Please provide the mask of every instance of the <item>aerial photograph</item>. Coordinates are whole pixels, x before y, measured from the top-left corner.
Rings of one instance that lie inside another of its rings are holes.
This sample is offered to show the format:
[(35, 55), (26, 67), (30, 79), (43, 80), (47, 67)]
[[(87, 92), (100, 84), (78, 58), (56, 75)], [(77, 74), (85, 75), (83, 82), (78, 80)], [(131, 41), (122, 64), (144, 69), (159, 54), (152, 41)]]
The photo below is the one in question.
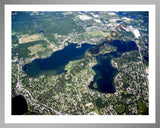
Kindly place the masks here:
[(93, 115), (149, 115), (149, 11), (12, 11), (11, 16), (11, 23), (12, 27), (11, 36), (11, 49), (12, 53), (11, 60), (12, 64), (11, 75), (11, 110), (11, 114), (14, 115)]

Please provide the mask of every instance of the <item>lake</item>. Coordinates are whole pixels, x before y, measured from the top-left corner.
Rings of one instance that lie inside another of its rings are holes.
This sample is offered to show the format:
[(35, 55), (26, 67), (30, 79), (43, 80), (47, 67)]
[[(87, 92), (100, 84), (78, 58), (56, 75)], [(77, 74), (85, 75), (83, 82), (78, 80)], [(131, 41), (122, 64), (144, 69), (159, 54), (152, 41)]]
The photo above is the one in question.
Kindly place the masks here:
[(53, 70), (52, 71), (53, 75), (60, 74), (66, 71), (64, 69), (69, 62), (75, 60), (82, 59), (82, 58), (87, 50), (88, 49), (94, 46), (95, 45), (90, 45), (86, 43), (81, 46), (80, 48), (75, 48), (79, 45), (70, 43), (65, 47), (61, 50), (54, 52), (50, 57), (43, 59), (36, 59), (31, 62), (31, 63), (24, 65), (23, 70), (27, 75), (31, 77), (39, 75), (42, 73), (43, 75), (44, 71), (46, 75), (47, 71)]
[[(98, 55), (96, 58), (98, 62), (98, 64), (93, 67), (93, 69), (96, 73), (95, 78), (94, 76), (94, 81), (90, 83), (89, 88), (96, 89), (101, 92), (104, 93), (114, 93), (115, 91), (115, 89), (113, 81), (115, 76), (118, 71), (114, 68), (112, 67), (111, 63), (111, 59), (118, 57), (120, 57), (122, 53), (134, 50), (138, 50), (136, 43), (132, 41), (126, 42), (118, 40), (114, 40), (114, 41), (110, 43), (105, 42), (103, 42), (118, 48), (116, 52), (112, 52), (102, 55)], [(94, 82), (96, 82), (98, 86), (99, 87), (95, 88), (93, 86)]]
[[(87, 50), (91, 50), (96, 46), (85, 43), (86, 44), (82, 44), (82, 46), (78, 48), (75, 48), (79, 45), (70, 43), (66, 46), (61, 50), (54, 52), (50, 57), (43, 59), (36, 59), (31, 62), (31, 63), (24, 65), (23, 70), (29, 77), (33, 77), (42, 74), (46, 74), (51, 72), (48, 71), (52, 70), (52, 75), (60, 74), (66, 71), (64, 69), (69, 62), (75, 60), (82, 59), (82, 58)], [(136, 45), (134, 41), (124, 42), (119, 40), (115, 40), (110, 43), (104, 42), (102, 43), (104, 44), (106, 43), (115, 47), (117, 47), (117, 51), (115, 52), (107, 53), (104, 55), (100, 55), (96, 56), (96, 58), (98, 62), (98, 64), (93, 67), (93, 69), (96, 73), (95, 78), (94, 76), (94, 81), (90, 83), (89, 88), (94, 89), (95, 89), (93, 86), (94, 82), (96, 82), (98, 86), (97, 90), (103, 93), (114, 93), (115, 91), (115, 89), (113, 83), (114, 76), (116, 75), (117, 71), (116, 69), (112, 67), (111, 63), (110, 63), (112, 58), (118, 57), (121, 56), (122, 53), (134, 50), (138, 50), (137, 46)]]

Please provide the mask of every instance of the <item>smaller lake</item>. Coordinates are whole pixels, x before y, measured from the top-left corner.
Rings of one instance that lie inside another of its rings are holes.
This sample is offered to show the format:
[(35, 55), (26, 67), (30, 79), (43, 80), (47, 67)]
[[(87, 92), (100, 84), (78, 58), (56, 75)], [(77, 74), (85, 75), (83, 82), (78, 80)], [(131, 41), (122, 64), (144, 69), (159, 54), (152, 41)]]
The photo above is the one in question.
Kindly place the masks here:
[[(131, 51), (136, 50), (138, 50), (138, 48), (135, 42), (132, 41), (126, 42), (118, 40), (115, 40), (110, 43), (104, 42), (115, 47), (117, 47), (117, 51), (108, 53), (103, 55), (98, 55), (96, 58), (98, 62), (98, 64), (93, 67), (93, 69), (96, 73), (95, 78), (94, 76), (94, 81), (90, 83), (89, 88), (98, 90), (99, 91), (103, 93), (114, 93), (115, 91), (114, 83), (113, 83), (115, 75), (119, 72), (114, 68), (112, 67), (111, 63), (111, 59), (118, 57), (119, 57), (123, 54), (122, 53)], [(94, 88), (93, 85), (96, 81), (97, 85), (97, 88)]]

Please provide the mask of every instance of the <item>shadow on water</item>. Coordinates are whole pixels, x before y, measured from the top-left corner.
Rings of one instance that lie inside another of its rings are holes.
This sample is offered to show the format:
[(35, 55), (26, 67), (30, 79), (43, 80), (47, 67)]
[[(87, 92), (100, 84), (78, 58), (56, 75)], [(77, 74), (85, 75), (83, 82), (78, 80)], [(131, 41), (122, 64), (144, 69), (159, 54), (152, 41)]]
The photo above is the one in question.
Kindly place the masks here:
[(26, 99), (23, 97), (25, 96), (19, 95), (12, 98), (12, 115), (22, 115), (27, 112), (28, 112), (28, 107)]

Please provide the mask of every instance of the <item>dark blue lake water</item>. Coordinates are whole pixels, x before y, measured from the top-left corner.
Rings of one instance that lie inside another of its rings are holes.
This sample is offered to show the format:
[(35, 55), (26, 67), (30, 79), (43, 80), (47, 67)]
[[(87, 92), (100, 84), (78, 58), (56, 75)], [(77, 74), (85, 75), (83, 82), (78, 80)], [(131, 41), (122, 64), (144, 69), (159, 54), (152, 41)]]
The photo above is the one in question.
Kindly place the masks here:
[(27, 75), (31, 77), (36, 76), (42, 73), (46, 73), (44, 74), (48, 73), (46, 72), (52, 70), (52, 74), (59, 74), (65, 72), (64, 67), (65, 69), (66, 64), (67, 64), (71, 61), (81, 59), (84, 55), (87, 50), (88, 49), (94, 46), (95, 45), (84, 44), (79, 48), (75, 48), (79, 45), (75, 44), (73, 44), (69, 43), (68, 46), (67, 46), (63, 49), (53, 53), (51, 56), (45, 59), (36, 59), (31, 62), (31, 63), (24, 65), (23, 70)]
[[(87, 50), (93, 51), (92, 50), (95, 46), (96, 45), (84, 44), (79, 48), (76, 48), (77, 44), (72, 44), (68, 43), (70, 44), (63, 49), (59, 51), (55, 52), (49, 57), (45, 59), (36, 59), (30, 63), (25, 65), (24, 65), (23, 69), (26, 74), (31, 77), (36, 76), (43, 73), (47, 74), (48, 71), (52, 70), (52, 74), (59, 74), (65, 72), (64, 68), (69, 62), (69, 61), (81, 59), (84, 55)], [(104, 55), (100, 55), (96, 56), (96, 58), (98, 62), (98, 64), (93, 67), (93, 69), (96, 73), (95, 78), (94, 76), (94, 81), (90, 83), (89, 88), (90, 88), (94, 89), (93, 85), (95, 81), (96, 82), (98, 86), (97, 90), (104, 93), (111, 93), (115, 92), (115, 87), (114, 89), (113, 81), (114, 77), (117, 72), (118, 71), (114, 68), (112, 66), (110, 62), (112, 58), (118, 57), (121, 56), (122, 53), (127, 52), (133, 50), (138, 50), (137, 46), (136, 46), (135, 42), (131, 41), (129, 42), (125, 42), (117, 40), (114, 41), (108, 44), (118, 48), (116, 52), (114, 52), (108, 53)], [(108, 42), (103, 42), (103, 44), (107, 43)]]
[[(131, 41), (129, 42), (125, 42), (117, 40), (115, 40), (112, 42), (107, 44), (114, 46), (115, 47), (117, 47), (117, 51), (115, 52), (108, 53), (104, 55), (98, 55), (96, 58), (98, 62), (98, 64), (93, 67), (93, 68), (96, 73), (95, 78), (94, 76), (94, 81), (90, 83), (89, 88), (96, 89), (101, 92), (104, 93), (113, 93), (115, 92), (115, 88), (114, 85), (113, 80), (115, 76), (118, 71), (114, 68), (112, 67), (111, 63), (111, 59), (113, 58), (120, 57), (122, 53), (134, 50), (138, 50), (137, 46), (136, 46), (135, 42)], [(94, 82), (96, 82), (98, 86), (99, 87), (95, 88), (93, 86)]]

